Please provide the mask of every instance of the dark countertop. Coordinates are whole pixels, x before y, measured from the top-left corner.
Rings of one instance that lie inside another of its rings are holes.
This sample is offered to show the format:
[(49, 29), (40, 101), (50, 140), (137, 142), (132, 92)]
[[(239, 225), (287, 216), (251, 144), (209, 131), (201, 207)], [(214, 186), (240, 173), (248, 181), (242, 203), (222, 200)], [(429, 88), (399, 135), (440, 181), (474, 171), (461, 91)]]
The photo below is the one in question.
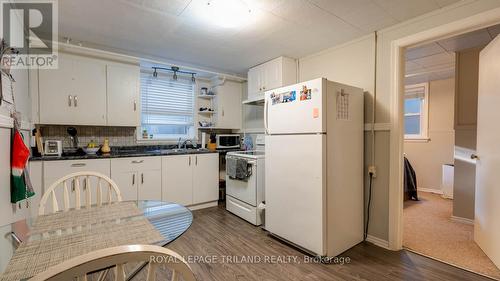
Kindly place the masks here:
[(84, 154), (84, 152), (78, 155), (72, 155), (52, 156), (32, 156), (29, 161), (46, 161), (69, 160), (96, 159), (106, 159), (115, 158), (136, 157), (159, 156), (178, 155), (195, 154), (218, 153), (222, 151), (211, 151), (204, 149), (189, 148), (186, 150), (177, 150), (173, 147), (169, 146), (132, 146), (128, 147), (111, 147), (111, 153), (107, 154), (103, 154), (99, 153), (95, 154)]

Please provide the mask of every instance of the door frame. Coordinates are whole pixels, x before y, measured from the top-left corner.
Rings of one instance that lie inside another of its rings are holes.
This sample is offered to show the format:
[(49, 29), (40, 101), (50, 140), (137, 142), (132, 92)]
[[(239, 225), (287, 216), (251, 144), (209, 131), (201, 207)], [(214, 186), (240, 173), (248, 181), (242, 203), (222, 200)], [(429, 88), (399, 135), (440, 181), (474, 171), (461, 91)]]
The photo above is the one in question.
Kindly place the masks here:
[(391, 50), (390, 62), (391, 66), (390, 75), (391, 116), (390, 143), (390, 164), (389, 187), (389, 230), (388, 236), (389, 248), (392, 250), (401, 250), (403, 246), (403, 191), (402, 187), (404, 183), (403, 165), (404, 121), (404, 112), (403, 108), (404, 96), (404, 77), (405, 61), (404, 56), (406, 48), (414, 45), (451, 37), (477, 30), (500, 23), (500, 7), (440, 26), (411, 35), (392, 41), (390, 46)]

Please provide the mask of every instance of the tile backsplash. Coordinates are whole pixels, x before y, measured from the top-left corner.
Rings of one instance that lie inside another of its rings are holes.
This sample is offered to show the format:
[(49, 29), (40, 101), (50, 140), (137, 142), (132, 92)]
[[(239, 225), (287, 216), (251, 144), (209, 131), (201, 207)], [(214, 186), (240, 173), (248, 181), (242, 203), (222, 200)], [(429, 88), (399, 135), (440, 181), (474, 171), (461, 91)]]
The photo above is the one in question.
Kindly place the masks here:
[[(138, 145), (136, 137), (136, 127), (118, 127), (96, 126), (72, 126), (76, 128), (78, 132), (79, 146), (82, 147), (87, 145), (92, 139), (99, 145), (103, 144), (104, 139), (108, 138), (111, 146), (131, 146)], [(66, 129), (71, 126), (56, 125), (40, 125), (42, 137), (46, 140), (63, 140), (63, 147), (70, 147), (70, 139)]]

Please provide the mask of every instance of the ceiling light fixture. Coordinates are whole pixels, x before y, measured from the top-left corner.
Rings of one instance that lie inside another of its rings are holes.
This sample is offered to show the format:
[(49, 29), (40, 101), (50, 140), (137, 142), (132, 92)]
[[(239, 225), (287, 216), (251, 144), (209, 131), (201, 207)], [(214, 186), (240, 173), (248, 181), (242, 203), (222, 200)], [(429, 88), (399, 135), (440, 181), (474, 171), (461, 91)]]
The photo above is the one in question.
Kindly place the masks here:
[(247, 24), (251, 21), (252, 17), (252, 10), (246, 2), (242, 0), (211, 0), (207, 1), (205, 7), (201, 7), (198, 12), (198, 16), (206, 21), (223, 28), (234, 28), (241, 27)]

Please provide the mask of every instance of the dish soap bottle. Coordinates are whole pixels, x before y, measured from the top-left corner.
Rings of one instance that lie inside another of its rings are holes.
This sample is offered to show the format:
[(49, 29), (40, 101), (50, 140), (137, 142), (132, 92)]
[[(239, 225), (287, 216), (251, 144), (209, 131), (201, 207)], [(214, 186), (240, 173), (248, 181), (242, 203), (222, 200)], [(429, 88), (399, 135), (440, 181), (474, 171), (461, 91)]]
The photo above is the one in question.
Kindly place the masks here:
[(110, 153), (111, 149), (109, 145), (109, 139), (106, 138), (104, 141), (103, 146), (101, 148), (101, 152), (104, 153)]

